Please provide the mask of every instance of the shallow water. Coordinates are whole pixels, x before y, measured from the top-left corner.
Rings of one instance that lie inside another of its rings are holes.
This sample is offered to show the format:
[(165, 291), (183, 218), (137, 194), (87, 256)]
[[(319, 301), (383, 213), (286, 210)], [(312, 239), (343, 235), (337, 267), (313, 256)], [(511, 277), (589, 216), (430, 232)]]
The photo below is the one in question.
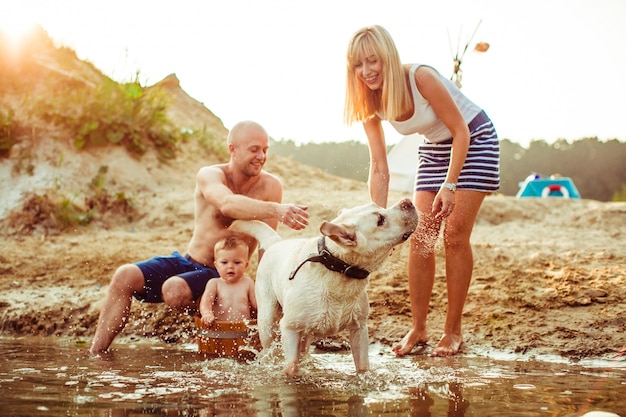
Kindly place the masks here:
[(626, 363), (623, 358), (574, 364), (513, 358), (502, 355), (498, 359), (463, 355), (451, 358), (432, 358), (417, 355), (400, 359), (393, 356), (385, 346), (372, 346), (370, 353), (372, 370), (364, 374), (355, 374), (351, 354), (312, 351), (303, 364), (301, 377), (291, 378), (283, 377), (281, 360), (264, 358), (251, 363), (243, 363), (228, 359), (207, 359), (192, 345), (116, 344), (112, 354), (102, 358), (91, 357), (84, 343), (65, 339), (0, 339), (0, 385), (1, 397), (0, 416), (254, 416), (467, 416), (578, 416), (593, 410), (609, 411), (626, 417)]

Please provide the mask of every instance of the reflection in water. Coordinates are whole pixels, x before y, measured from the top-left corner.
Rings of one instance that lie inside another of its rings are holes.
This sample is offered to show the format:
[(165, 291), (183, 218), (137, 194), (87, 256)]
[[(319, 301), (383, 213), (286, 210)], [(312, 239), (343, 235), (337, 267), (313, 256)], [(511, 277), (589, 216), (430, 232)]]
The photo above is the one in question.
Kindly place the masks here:
[(90, 357), (86, 347), (67, 342), (55, 345), (54, 340), (0, 339), (0, 389), (3, 395), (0, 416), (35, 415), (55, 416), (78, 415), (113, 416), (320, 416), (445, 416), (460, 417), (481, 416), (576, 416), (581, 411), (603, 410), (626, 414), (626, 366), (622, 360), (598, 367), (534, 361), (499, 360), (472, 357), (434, 358), (419, 356), (396, 358), (384, 347), (373, 347), (371, 353), (372, 371), (356, 375), (350, 353), (315, 353), (306, 358), (302, 366), (302, 375), (296, 378), (285, 377), (282, 372), (282, 359), (269, 355), (249, 364), (227, 359), (208, 360), (192, 346), (177, 348), (149, 345), (122, 345), (110, 355), (100, 358)]
[[(469, 402), (464, 399), (462, 391), (462, 384), (458, 382), (452, 382), (448, 384), (445, 384), (438, 390), (437, 395), (447, 399), (448, 403), (447, 417), (465, 417), (465, 412), (469, 406)], [(432, 416), (431, 407), (436, 403), (429, 394), (429, 387), (410, 387), (408, 390), (409, 394), (410, 414), (413, 417), (427, 417)], [(443, 390), (444, 395), (440, 395)]]

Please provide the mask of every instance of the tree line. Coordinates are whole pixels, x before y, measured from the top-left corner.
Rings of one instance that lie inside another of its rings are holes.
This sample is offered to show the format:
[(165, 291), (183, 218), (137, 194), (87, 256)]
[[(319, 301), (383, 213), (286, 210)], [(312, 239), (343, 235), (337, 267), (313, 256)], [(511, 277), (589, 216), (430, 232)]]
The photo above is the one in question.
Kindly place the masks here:
[[(616, 139), (605, 141), (593, 137), (576, 140), (571, 142), (561, 139), (549, 144), (542, 140), (533, 140), (527, 148), (507, 139), (501, 139), (501, 194), (513, 196), (517, 194), (520, 185), (531, 173), (543, 176), (557, 175), (571, 178), (583, 198), (604, 201), (626, 201), (626, 143)], [(295, 161), (320, 168), (331, 174), (360, 181), (367, 181), (369, 165), (369, 153), (367, 145), (357, 141), (296, 144), (293, 140), (272, 140), (271, 153), (291, 158)]]

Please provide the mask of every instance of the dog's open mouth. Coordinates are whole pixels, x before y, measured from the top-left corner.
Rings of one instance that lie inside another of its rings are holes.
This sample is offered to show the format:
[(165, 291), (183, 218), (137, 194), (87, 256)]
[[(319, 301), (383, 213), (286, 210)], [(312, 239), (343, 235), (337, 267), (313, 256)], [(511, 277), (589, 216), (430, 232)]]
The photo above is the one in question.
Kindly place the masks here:
[(402, 236), (402, 240), (405, 241), (413, 234), (413, 231), (409, 231), (405, 232)]

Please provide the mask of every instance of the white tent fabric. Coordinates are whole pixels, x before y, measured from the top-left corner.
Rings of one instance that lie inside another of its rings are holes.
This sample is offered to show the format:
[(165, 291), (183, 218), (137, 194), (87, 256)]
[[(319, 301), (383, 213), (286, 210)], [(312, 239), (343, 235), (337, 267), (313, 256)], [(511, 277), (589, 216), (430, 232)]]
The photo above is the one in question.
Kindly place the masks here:
[(397, 191), (403, 191), (412, 193), (414, 190), (415, 180), (415, 176), (417, 168), (418, 151), (419, 143), (423, 140), (423, 136), (416, 134), (412, 134), (403, 137), (398, 143), (391, 148), (387, 155), (390, 175), (389, 189)]

